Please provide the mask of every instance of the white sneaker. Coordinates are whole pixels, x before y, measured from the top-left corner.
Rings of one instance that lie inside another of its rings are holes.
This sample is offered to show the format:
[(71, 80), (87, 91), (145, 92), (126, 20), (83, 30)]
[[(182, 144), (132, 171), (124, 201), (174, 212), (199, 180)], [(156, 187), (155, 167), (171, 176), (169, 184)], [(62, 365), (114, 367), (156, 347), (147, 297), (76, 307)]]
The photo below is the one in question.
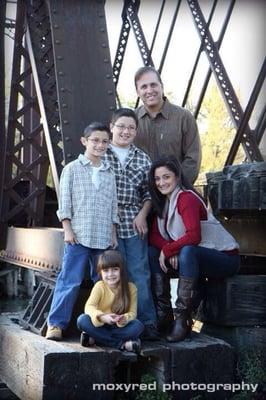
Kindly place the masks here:
[(48, 328), (46, 334), (46, 339), (51, 340), (59, 341), (62, 340), (62, 331), (59, 327), (53, 326), (48, 326)]

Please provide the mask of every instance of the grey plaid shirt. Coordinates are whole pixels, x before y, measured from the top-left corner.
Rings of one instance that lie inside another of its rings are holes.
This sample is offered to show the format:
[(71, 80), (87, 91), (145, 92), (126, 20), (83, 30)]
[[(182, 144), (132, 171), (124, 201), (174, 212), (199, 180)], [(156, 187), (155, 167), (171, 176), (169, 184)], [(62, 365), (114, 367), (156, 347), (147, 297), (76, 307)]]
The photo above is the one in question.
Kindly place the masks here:
[(129, 152), (125, 161), (124, 168), (110, 146), (103, 158), (110, 163), (110, 165), (115, 174), (116, 180), (118, 204), (119, 224), (117, 231), (119, 238), (129, 238), (136, 235), (137, 233), (133, 228), (133, 221), (142, 207), (144, 202), (150, 199), (150, 196), (148, 188), (148, 175), (151, 164), (151, 160), (147, 154), (132, 144), (129, 149)]
[(60, 190), (59, 207), (57, 214), (60, 221), (67, 219), (71, 220), (72, 228), (79, 243), (87, 247), (101, 249), (105, 249), (111, 245), (112, 233), (112, 223), (118, 223), (117, 206), (117, 199), (115, 178), (108, 164), (103, 163), (99, 173), (99, 177), (100, 183), (98, 189), (92, 182), (91, 176), (92, 172), (92, 166), (91, 161), (81, 154), (78, 158), (65, 166), (62, 173), (60, 181)]

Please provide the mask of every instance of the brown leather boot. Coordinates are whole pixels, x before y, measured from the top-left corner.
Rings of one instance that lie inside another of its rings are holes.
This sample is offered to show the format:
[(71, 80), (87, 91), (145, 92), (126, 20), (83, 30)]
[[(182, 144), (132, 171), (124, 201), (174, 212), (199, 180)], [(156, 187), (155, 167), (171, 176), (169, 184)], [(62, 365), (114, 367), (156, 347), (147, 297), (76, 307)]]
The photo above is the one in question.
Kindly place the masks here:
[(176, 303), (175, 319), (171, 333), (166, 337), (167, 341), (172, 342), (178, 342), (183, 340), (187, 337), (189, 337), (192, 329), (192, 320), (191, 316), (192, 308), (192, 302), (194, 289), (196, 285), (197, 280), (193, 278), (186, 278), (180, 277), (178, 284), (178, 297)]
[(157, 315), (157, 324), (159, 333), (164, 334), (171, 332), (173, 321), (174, 323), (174, 318), (173, 311), (171, 303), (170, 282), (170, 278), (163, 272), (159, 273), (155, 273), (151, 275), (151, 284), (153, 297)]

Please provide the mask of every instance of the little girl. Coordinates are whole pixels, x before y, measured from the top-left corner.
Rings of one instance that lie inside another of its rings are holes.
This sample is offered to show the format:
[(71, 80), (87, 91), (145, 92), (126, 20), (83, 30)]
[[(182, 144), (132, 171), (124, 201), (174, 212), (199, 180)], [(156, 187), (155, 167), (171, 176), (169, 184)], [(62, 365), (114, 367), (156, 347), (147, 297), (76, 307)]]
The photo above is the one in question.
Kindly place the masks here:
[(80, 315), (77, 321), (78, 329), (82, 331), (81, 338), (81, 346), (87, 346), (96, 344), (115, 348), (126, 351), (132, 351), (138, 354), (141, 348), (141, 343), (139, 337), (144, 328), (143, 324), (136, 318), (137, 308), (137, 289), (135, 285), (128, 280), (122, 256), (117, 250), (106, 250), (100, 255), (97, 265), (97, 271), (101, 279), (95, 284), (85, 305), (85, 314)]

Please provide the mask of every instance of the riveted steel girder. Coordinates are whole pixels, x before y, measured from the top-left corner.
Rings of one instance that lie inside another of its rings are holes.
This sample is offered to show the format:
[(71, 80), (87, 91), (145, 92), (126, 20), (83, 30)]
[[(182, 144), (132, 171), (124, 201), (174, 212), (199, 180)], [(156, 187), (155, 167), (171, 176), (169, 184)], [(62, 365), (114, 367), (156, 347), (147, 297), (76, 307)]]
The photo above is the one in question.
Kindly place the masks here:
[[(217, 46), (213, 39), (198, 2), (197, 0), (187, 0), (189, 6), (199, 35), (202, 41), (203, 46), (209, 61), (210, 65), (222, 94), (233, 122), (237, 129), (240, 127), (241, 120), (243, 117), (243, 111), (234, 90), (219, 53)], [(249, 161), (264, 161), (255, 138), (247, 123), (244, 135), (242, 135), (241, 142), (247, 157)]]

